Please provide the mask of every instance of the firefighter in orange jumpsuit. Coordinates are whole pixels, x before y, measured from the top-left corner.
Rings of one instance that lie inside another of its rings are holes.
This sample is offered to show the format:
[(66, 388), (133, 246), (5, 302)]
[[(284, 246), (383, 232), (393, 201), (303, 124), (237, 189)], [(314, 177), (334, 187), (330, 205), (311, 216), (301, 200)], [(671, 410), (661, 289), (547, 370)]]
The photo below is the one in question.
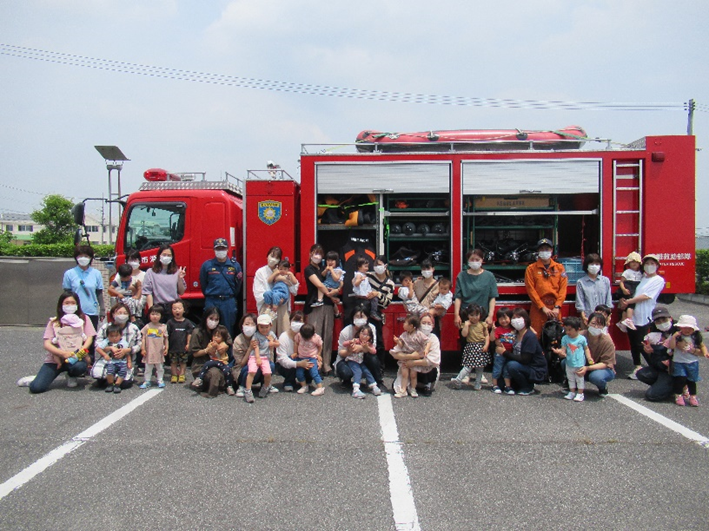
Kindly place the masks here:
[(537, 243), (538, 260), (527, 267), (525, 274), (525, 288), (532, 303), (530, 312), (531, 326), (540, 338), (545, 321), (550, 320), (560, 320), (561, 308), (567, 294), (567, 277), (564, 266), (552, 259), (553, 244), (549, 239), (543, 238)]

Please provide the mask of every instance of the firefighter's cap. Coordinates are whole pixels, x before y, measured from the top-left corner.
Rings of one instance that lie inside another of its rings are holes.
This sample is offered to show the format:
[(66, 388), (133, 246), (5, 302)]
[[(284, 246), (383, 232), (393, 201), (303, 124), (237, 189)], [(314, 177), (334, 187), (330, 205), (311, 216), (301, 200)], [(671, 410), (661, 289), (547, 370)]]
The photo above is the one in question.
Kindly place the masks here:
[(551, 247), (553, 250), (553, 244), (551, 240), (547, 238), (541, 238), (537, 243), (537, 249), (545, 245)]
[(629, 253), (625, 261), (625, 265), (626, 265), (632, 262), (636, 262), (641, 263), (642, 259), (639, 253), (635, 252), (630, 252), (632, 253)]
[(226, 239), (224, 238), (218, 238), (214, 240), (214, 248), (228, 248), (228, 243)]
[(258, 316), (257, 321), (257, 325), (270, 325), (272, 324), (272, 320), (270, 316), (266, 314), (262, 314)]
[(660, 261), (658, 255), (654, 254), (647, 254), (643, 257), (642, 262), (643, 264), (648, 260), (652, 259), (653, 260), (657, 262), (659, 265)]
[(653, 309), (652, 314), (652, 319), (655, 320), (659, 318), (671, 318), (671, 316), (667, 307), (662, 305), (658, 305)]

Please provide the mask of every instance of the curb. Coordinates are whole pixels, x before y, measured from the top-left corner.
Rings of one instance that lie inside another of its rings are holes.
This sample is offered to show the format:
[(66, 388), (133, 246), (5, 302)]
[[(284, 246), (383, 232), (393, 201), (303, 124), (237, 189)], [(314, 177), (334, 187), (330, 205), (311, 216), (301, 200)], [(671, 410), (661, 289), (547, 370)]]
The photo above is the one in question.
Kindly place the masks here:
[(677, 294), (677, 298), (685, 302), (688, 302), (705, 305), (709, 305), (709, 296), (705, 295), (695, 294)]

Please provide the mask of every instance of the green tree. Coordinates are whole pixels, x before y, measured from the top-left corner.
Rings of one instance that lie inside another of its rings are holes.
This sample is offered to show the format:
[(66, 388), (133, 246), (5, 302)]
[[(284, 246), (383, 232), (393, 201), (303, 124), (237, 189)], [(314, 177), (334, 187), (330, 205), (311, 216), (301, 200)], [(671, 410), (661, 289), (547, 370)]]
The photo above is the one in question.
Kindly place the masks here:
[(33, 243), (44, 244), (73, 242), (73, 234), (77, 228), (70, 210), (74, 204), (68, 199), (60, 195), (47, 195), (43, 200), (41, 209), (32, 212), (31, 217), (34, 222), (44, 225), (44, 228), (33, 235)]

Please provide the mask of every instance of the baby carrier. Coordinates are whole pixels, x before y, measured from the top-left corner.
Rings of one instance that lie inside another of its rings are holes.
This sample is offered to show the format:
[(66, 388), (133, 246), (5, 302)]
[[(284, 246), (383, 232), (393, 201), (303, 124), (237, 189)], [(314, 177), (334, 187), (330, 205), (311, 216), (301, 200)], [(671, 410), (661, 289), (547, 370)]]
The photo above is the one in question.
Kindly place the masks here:
[(560, 357), (551, 350), (554, 348), (561, 348), (561, 341), (564, 334), (564, 329), (561, 322), (554, 320), (549, 320), (544, 325), (542, 331), (541, 343), (542, 349), (546, 358), (548, 367), (548, 377), (550, 382), (557, 383), (563, 382), (565, 376)]

